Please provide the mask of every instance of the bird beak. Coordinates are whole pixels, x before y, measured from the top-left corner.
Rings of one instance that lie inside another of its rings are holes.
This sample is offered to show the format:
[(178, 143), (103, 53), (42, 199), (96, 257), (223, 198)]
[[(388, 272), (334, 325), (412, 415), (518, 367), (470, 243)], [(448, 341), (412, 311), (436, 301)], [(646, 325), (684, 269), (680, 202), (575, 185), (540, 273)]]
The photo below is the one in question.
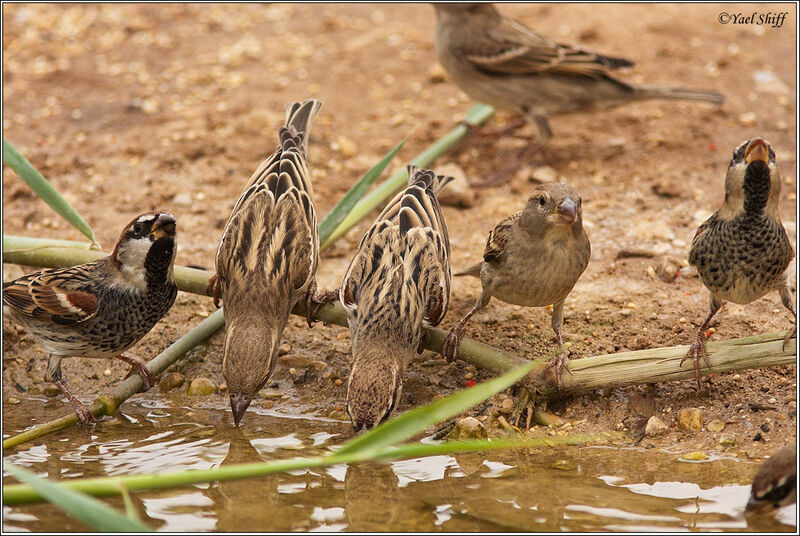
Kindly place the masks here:
[(574, 201), (570, 198), (565, 198), (558, 206), (554, 212), (555, 220), (560, 223), (569, 224), (573, 223), (575, 221), (577, 212), (577, 207)]
[(761, 161), (768, 164), (769, 158), (769, 151), (767, 143), (761, 138), (754, 138), (749, 144), (745, 152), (745, 160), (748, 165), (754, 161)]
[(149, 237), (154, 240), (158, 240), (162, 238), (167, 238), (174, 239), (176, 234), (176, 219), (170, 215), (162, 214), (153, 225), (150, 232)]
[(235, 426), (238, 426), (246, 410), (251, 402), (252, 398), (239, 391), (238, 393), (231, 395), (230, 400)]

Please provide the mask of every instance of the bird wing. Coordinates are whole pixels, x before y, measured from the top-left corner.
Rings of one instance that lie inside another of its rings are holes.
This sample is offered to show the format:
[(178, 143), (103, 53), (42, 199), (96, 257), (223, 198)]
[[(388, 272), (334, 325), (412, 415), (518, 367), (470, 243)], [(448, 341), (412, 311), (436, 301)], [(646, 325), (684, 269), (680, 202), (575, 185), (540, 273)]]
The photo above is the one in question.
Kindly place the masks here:
[(216, 258), (217, 274), (227, 285), (235, 277), (242, 285), (247, 281), (263, 281), (263, 277), (272, 282), (288, 281), (292, 295), (290, 299), (296, 299), (308, 285), (315, 274), (319, 259), (319, 248), (316, 215), (312, 200), (306, 158), (306, 140), (308, 129), (319, 108), (319, 103), (313, 100), (290, 105), (287, 111), (287, 124), (279, 130), (280, 145), (274, 153), (263, 161), (251, 177), (244, 191), (236, 203), (223, 232)]
[(477, 69), (490, 74), (505, 75), (528, 75), (546, 72), (577, 75), (598, 78), (614, 69), (634, 65), (629, 60), (601, 55), (581, 48), (566, 44), (560, 44), (536, 33), (514, 20), (502, 16), (500, 24), (493, 24), (487, 28), (488, 34), (485, 39), (477, 39), (467, 42), (464, 55)]
[(451, 274), (449, 264), (450, 245), (445, 221), (437, 200), (438, 193), (453, 178), (434, 175), (433, 171), (421, 170), (409, 165), (409, 186), (392, 199), (362, 239), (345, 275), (340, 294), (342, 304), (351, 316), (357, 316), (357, 305), (369, 300), (371, 304), (365, 304), (365, 310), (380, 309), (384, 302), (395, 300), (400, 308), (405, 307), (404, 316), (411, 317), (411, 307), (421, 307), (423, 324), (435, 326), (443, 319), (448, 305)]
[(491, 262), (499, 260), (503, 255), (513, 226), (517, 223), (520, 218), (522, 213), (521, 212), (510, 216), (502, 220), (490, 231), (483, 254), (484, 262)]
[(47, 270), (28, 275), (3, 285), (3, 303), (18, 313), (38, 320), (49, 321), (62, 325), (73, 325), (94, 317), (99, 307), (99, 300), (94, 288), (91, 275), (91, 269), (96, 263), (55, 270)]

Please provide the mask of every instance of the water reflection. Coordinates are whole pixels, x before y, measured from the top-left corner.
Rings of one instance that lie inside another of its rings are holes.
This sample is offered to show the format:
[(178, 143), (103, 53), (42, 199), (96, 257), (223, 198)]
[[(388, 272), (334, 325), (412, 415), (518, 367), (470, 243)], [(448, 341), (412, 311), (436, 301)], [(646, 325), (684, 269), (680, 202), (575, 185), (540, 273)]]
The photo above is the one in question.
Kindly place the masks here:
[[(418, 531), (647, 531), (704, 530), (727, 531), (795, 531), (796, 507), (788, 507), (779, 512), (744, 519), (742, 509), (749, 491), (749, 482), (759, 465), (754, 462), (721, 458), (706, 463), (690, 464), (677, 461), (679, 452), (667, 453), (635, 449), (575, 447), (532, 451), (480, 453), (435, 456), (387, 463), (328, 467), (133, 495), (134, 504), (147, 524), (162, 531)], [(232, 428), (220, 409), (128, 407), (125, 420), (105, 419), (89, 432), (75, 428), (49, 439), (46, 445), (29, 445), (5, 457), (42, 475), (54, 478), (170, 472), (321, 454), (350, 437), (343, 423), (254, 414), (243, 429)], [(79, 531), (87, 528), (46, 504), (3, 509), (4, 529)], [(123, 510), (120, 498), (111, 498), (109, 504)], [(7, 424), (7, 432), (19, 429)]]

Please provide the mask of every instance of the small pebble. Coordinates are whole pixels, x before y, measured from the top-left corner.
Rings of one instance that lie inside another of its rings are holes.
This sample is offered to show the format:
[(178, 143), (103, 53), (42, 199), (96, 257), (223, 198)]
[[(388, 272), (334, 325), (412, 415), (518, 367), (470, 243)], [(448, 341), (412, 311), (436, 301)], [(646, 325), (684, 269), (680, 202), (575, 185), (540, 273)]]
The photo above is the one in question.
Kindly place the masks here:
[(11, 397), (7, 398), (7, 403), (10, 404), (15, 405), (20, 403), (20, 400), (14, 397)]
[(286, 343), (284, 343), (279, 346), (278, 353), (278, 355), (281, 356), (288, 354), (290, 352), (291, 348), (290, 344)]
[(703, 461), (708, 459), (708, 457), (704, 452), (696, 452), (688, 453), (680, 457), (681, 460), (690, 461)]
[(216, 391), (216, 385), (210, 380), (206, 378), (195, 378), (190, 384), (188, 390), (188, 396), (206, 396), (212, 394)]
[(218, 388), (220, 392), (224, 392), (227, 391), (227, 384), (221, 384)]
[(343, 382), (340, 378), (337, 378), (334, 382), (335, 385), (337, 386), (341, 386)]
[(679, 319), (679, 323), (683, 324), (687, 322), (686, 318), (682, 317), (680, 318)]
[(477, 419), (473, 417), (467, 417), (457, 421), (456, 425), (453, 429), (447, 436), (447, 440), (456, 439), (487, 439), (487, 433), (483, 424)]
[(733, 375), (732, 379), (736, 381), (741, 380), (741, 375), (737, 373)]
[(678, 427), (683, 430), (701, 430), (703, 423), (703, 412), (697, 408), (684, 408), (679, 410), (677, 414)]
[(707, 430), (713, 433), (721, 432), (725, 427), (725, 423), (720, 420), (717, 419), (713, 420), (706, 426)]
[(57, 386), (53, 384), (48, 384), (44, 389), (44, 394), (51, 397), (58, 396), (62, 392), (60, 388)]
[(776, 398), (772, 397), (768, 399), (768, 403), (773, 404), (775, 404), (777, 402)]
[(174, 389), (183, 385), (185, 381), (185, 376), (179, 372), (170, 372), (162, 376), (159, 382), (159, 387), (160, 391), (165, 392)]
[(734, 446), (736, 443), (736, 438), (735, 434), (722, 434), (718, 442), (721, 446)]
[(651, 416), (648, 420), (645, 427), (645, 435), (650, 436), (656, 436), (666, 432), (669, 429), (667, 425), (656, 416)]
[(507, 398), (502, 401), (501, 406), (499, 410), (500, 413), (506, 414), (510, 414), (513, 410), (514, 405), (514, 401), (509, 398)]
[(107, 377), (111, 376), (111, 370), (107, 368), (107, 369), (104, 370), (103, 373), (104, 376)]

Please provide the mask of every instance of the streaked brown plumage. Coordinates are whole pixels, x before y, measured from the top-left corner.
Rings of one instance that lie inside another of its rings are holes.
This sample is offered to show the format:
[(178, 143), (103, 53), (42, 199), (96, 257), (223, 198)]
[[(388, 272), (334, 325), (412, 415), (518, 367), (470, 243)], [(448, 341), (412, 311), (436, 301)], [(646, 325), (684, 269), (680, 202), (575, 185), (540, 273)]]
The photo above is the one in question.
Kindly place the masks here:
[(3, 312), (25, 327), (44, 350), (50, 354), (47, 377), (57, 385), (71, 402), (83, 423), (95, 420), (90, 411), (72, 395), (62, 377), (61, 359), (69, 357), (117, 358), (132, 365), (132, 371), (142, 375), (145, 390), (151, 387), (155, 379), (153, 373), (138, 359), (120, 354), (141, 340), (170, 309), (177, 295), (177, 288), (173, 274), (173, 264), (177, 248), (175, 219), (171, 214), (162, 212), (147, 212), (132, 220), (124, 229), (111, 255), (94, 262), (67, 268), (43, 270), (3, 284)]
[[(493, 296), (511, 304), (539, 307), (553, 305), (552, 324), (559, 346), (564, 345), (561, 329), (565, 299), (588, 264), (591, 252), (589, 240), (582, 226), (582, 200), (578, 193), (568, 185), (556, 183), (540, 184), (530, 196), (524, 210), (500, 221), (489, 234), (482, 262), (456, 275), (469, 275), (481, 278), (482, 290), (472, 310), (454, 326), (444, 344), (441, 354), (451, 361), (455, 358), (467, 322), (475, 312), (485, 307)], [(547, 366), (555, 372), (557, 383), (561, 386), (561, 369), (568, 369), (568, 359), (561, 353)]]
[[(748, 304), (772, 291), (778, 291), (783, 304), (796, 319), (792, 293), (789, 285), (787, 269), (794, 255), (793, 248), (779, 216), (781, 177), (772, 147), (762, 138), (754, 138), (741, 144), (735, 149), (726, 174), (724, 201), (718, 210), (698, 228), (689, 253), (689, 263), (696, 266), (701, 279), (710, 292), (710, 313), (696, 333), (695, 339), (681, 363), (692, 357), (697, 381), (700, 386), (699, 360), (701, 356), (710, 370), (706, 347), (706, 331), (713, 317), (726, 300), (741, 304)], [(796, 331), (795, 324), (784, 339), (784, 348)]]
[(237, 426), (252, 399), (268, 380), (275, 368), (280, 337), (293, 307), (301, 298), (314, 295), (315, 275), (319, 260), (319, 249), (316, 218), (307, 166), (307, 146), (310, 127), (322, 104), (314, 99), (287, 105), (285, 126), (279, 128), (279, 145), (273, 154), (262, 162), (247, 183), (223, 231), (216, 259), (215, 295), (222, 293), (226, 328), (223, 364), (223, 373), (227, 384), (234, 421)]
[[(521, 114), (537, 128), (536, 142), (542, 144), (552, 136), (547, 117), (554, 115), (611, 108), (628, 102), (651, 99), (693, 100), (721, 104), (725, 97), (715, 92), (628, 84), (611, 76), (613, 70), (634, 65), (630, 60), (601, 55), (572, 45), (558, 43), (499, 13), (493, 4), (434, 4), (437, 16), (435, 47), (438, 59), (455, 84), (472, 98), (500, 109)], [(525, 151), (528, 156), (535, 145)]]
[(437, 200), (437, 195), (453, 178), (438, 176), (433, 172), (409, 166), (408, 187), (392, 199), (364, 236), (350, 263), (340, 290), (340, 300), (346, 311), (352, 339), (353, 357), (347, 392), (347, 410), (356, 431), (371, 428), (386, 419), (399, 402), (405, 365), (420, 346), (425, 326), (436, 326), (446, 314), (449, 298), (450, 280), (449, 255), (450, 247), (446, 225)]
[(772, 507), (777, 508), (796, 502), (797, 466), (797, 450), (796, 443), (792, 443), (773, 453), (767, 460), (762, 463), (753, 480), (750, 496), (745, 510), (750, 513), (758, 512)]

